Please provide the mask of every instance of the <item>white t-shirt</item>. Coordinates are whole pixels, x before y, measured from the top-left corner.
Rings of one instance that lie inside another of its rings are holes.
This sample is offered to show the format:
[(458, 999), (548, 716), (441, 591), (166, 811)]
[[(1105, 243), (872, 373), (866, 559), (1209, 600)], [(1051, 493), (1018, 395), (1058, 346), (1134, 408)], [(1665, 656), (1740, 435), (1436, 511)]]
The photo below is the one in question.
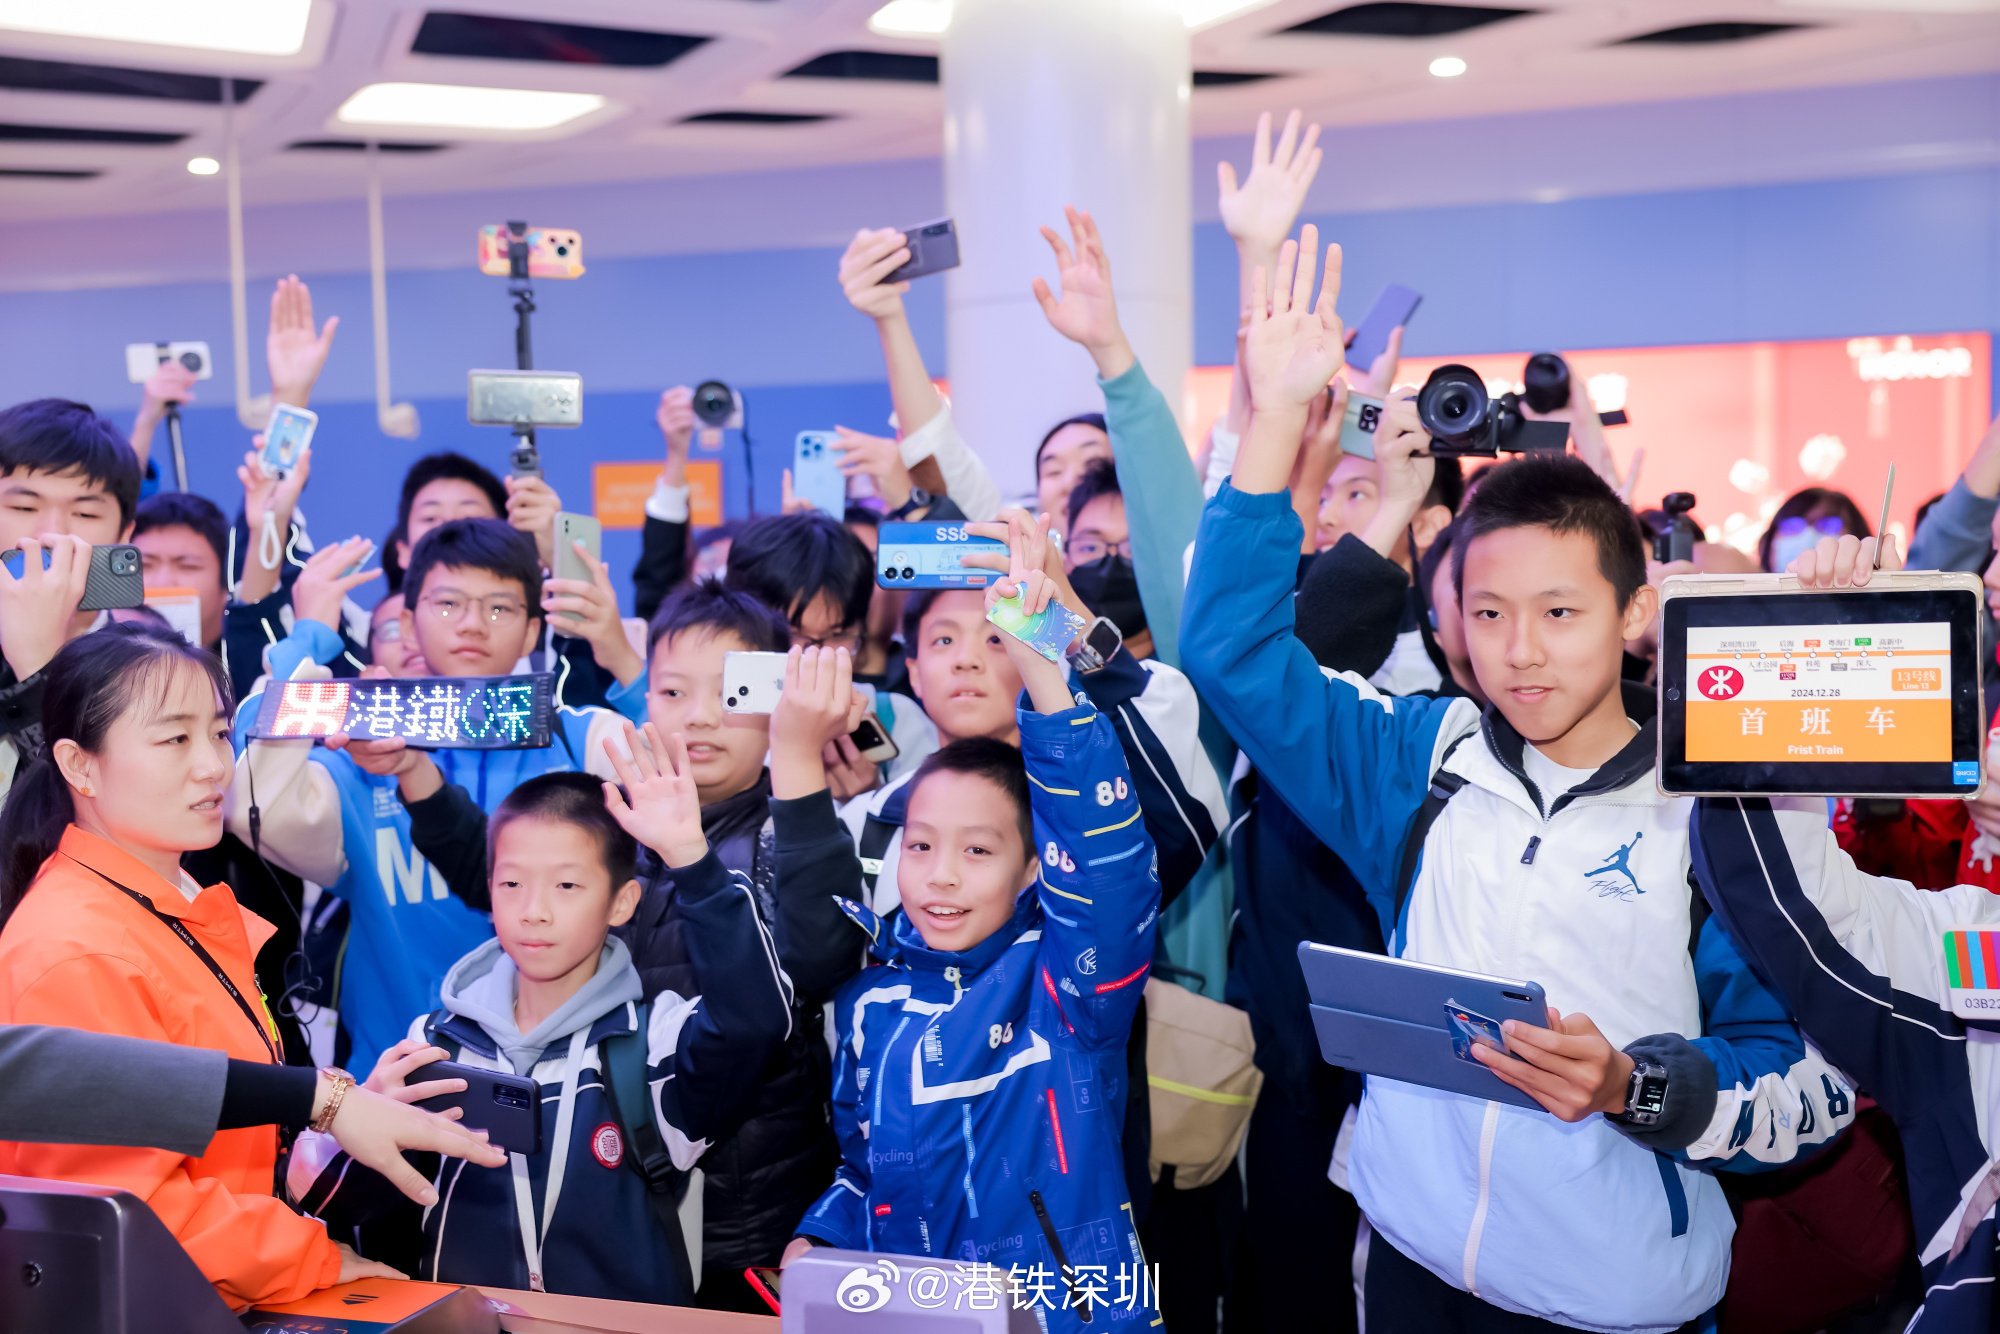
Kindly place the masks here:
[(1538, 790), (1545, 814), (1563, 794), (1589, 780), (1596, 771), (1591, 769), (1574, 769), (1557, 764), (1532, 745), (1525, 745), (1523, 752), (1523, 763), (1526, 774)]

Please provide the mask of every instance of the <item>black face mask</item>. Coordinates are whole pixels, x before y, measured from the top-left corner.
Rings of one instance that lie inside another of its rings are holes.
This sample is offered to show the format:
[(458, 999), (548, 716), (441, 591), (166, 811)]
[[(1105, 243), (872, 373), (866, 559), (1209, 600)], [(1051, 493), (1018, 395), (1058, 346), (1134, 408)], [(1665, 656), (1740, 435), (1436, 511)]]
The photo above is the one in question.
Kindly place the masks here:
[(1109, 554), (1092, 562), (1080, 565), (1069, 571), (1068, 577), (1077, 594), (1094, 613), (1109, 618), (1127, 640), (1147, 630), (1146, 614), (1139, 593), (1135, 570), (1130, 557), (1118, 554)]

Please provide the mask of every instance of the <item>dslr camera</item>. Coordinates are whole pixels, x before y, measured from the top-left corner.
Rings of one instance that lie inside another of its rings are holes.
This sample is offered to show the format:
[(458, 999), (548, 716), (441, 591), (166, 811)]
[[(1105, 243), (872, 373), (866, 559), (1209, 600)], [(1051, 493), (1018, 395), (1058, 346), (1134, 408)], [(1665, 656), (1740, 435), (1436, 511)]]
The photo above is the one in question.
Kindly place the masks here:
[(1539, 354), (1529, 362), (1525, 393), (1491, 395), (1479, 373), (1461, 364), (1444, 365), (1433, 372), (1417, 395), (1418, 416), (1425, 431), (1432, 439), (1431, 454), (1435, 457), (1494, 457), (1503, 452), (1562, 452), (1570, 439), (1568, 422), (1529, 419), (1520, 412), (1524, 403), (1537, 413), (1554, 410), (1569, 400), (1568, 367), (1554, 354)]

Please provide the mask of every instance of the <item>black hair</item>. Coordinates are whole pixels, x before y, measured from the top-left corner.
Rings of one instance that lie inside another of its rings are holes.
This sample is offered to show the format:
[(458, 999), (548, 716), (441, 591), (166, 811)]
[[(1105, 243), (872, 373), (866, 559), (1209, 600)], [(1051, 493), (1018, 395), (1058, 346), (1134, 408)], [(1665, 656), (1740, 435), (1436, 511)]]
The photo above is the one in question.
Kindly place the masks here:
[(522, 819), (566, 824), (585, 830), (597, 844), (614, 893), (636, 875), (638, 856), (636, 840), (619, 824), (606, 805), (603, 782), (587, 774), (574, 772), (554, 772), (537, 776), (518, 785), (502, 801), (488, 824), (488, 865), (492, 866), (500, 834), (510, 823)]
[(1820, 505), (1828, 505), (1841, 516), (1846, 533), (1859, 538), (1874, 536), (1872, 526), (1855, 501), (1843, 491), (1819, 487), (1807, 487), (1796, 492), (1785, 500), (1775, 512), (1758, 541), (1757, 557), (1760, 568), (1770, 570), (1770, 550), (1780, 522), (1790, 518), (1803, 518)]
[(849, 504), (844, 507), (842, 522), (848, 525), (856, 525), (878, 529), (883, 521), (883, 515), (876, 510), (863, 505)]
[(1464, 501), (1466, 483), (1461, 461), (1455, 457), (1435, 458), (1433, 480), (1422, 501), (1425, 507), (1442, 505), (1456, 516)]
[(381, 546), (382, 564), (390, 593), (401, 590), (406, 575), (396, 554), (398, 544), (407, 539), (409, 517), (418, 495), (424, 487), (441, 480), (455, 480), (467, 482), (484, 492), (493, 507), (495, 517), (505, 516), (507, 504), (506, 487), (490, 469), (462, 454), (446, 451), (423, 456), (414, 462), (405, 474), (399, 499), (396, 523)]
[(143, 698), (160, 695), (177, 670), (190, 664), (204, 672), (227, 716), (233, 698), (228, 674), (215, 654), (192, 646), (176, 631), (144, 623), (115, 623), (66, 643), (42, 672), (41, 725), (46, 744), (15, 781), (0, 812), (0, 926), (11, 916), (76, 815), (73, 796), (53, 757), (53, 745), (64, 738), (93, 753), (100, 750), (111, 727)]
[(1114, 461), (1108, 458), (1096, 458), (1089, 463), (1069, 493), (1064, 525), (1064, 533), (1072, 532), (1084, 509), (1092, 502), (1105, 496), (1122, 496)]
[(938, 773), (957, 773), (983, 778), (1002, 789), (1013, 808), (1024, 849), (1032, 858), (1035, 847), (1028, 777), (1021, 752), (1016, 746), (987, 737), (968, 737), (951, 741), (934, 752), (919, 765), (909, 784), (909, 799), (913, 800), (919, 788), (932, 775)]
[(842, 628), (862, 626), (874, 588), (874, 561), (864, 544), (837, 519), (821, 512), (763, 517), (750, 522), (737, 533), (731, 546), (724, 581), (727, 587), (753, 595), (781, 612), (796, 626), (819, 595), (826, 595), (840, 611)]
[(185, 527), (203, 537), (214, 551), (226, 586), (230, 578), (228, 550), (229, 521), (222, 510), (211, 500), (196, 493), (167, 491), (156, 494), (138, 505), (132, 533), (135, 538), (148, 532), (174, 527)]
[(468, 518), (449, 521), (426, 534), (413, 549), (405, 581), (406, 606), (414, 607), (432, 570), (440, 568), (480, 570), (500, 579), (520, 582), (530, 620), (541, 617), (542, 571), (538, 549), (532, 537), (499, 519)]
[(0, 411), (0, 478), (20, 472), (41, 472), (56, 476), (76, 476), (99, 486), (115, 500), (119, 508), (121, 532), (133, 522), (142, 480), (142, 469), (128, 439), (113, 423), (95, 413), (88, 405), (58, 398), (44, 398), (20, 403)]
[(1426, 606), (1430, 607), (1432, 602), (1431, 593), (1438, 570), (1449, 559), (1456, 542), (1458, 523), (1456, 519), (1442, 528), (1419, 559), (1417, 565), (1417, 587)]
[(1037, 476), (1039, 476), (1043, 453), (1056, 434), (1071, 426), (1078, 425), (1090, 426), (1108, 435), (1108, 423), (1104, 414), (1097, 412), (1087, 412), (1075, 415), (1058, 422), (1048, 430), (1038, 444), (1034, 454), (1034, 465)]
[(1476, 538), (1498, 531), (1526, 527), (1543, 527), (1557, 534), (1580, 533), (1591, 538), (1597, 550), (1599, 571), (1614, 589), (1621, 610), (1646, 581), (1645, 547), (1637, 520), (1632, 511), (1588, 464), (1572, 456), (1532, 454), (1483, 470), (1479, 484), (1460, 517), (1452, 555), (1454, 585), (1462, 598), (1466, 555)]
[(790, 645), (790, 628), (783, 616), (766, 603), (747, 593), (730, 589), (718, 580), (709, 578), (678, 588), (661, 603), (649, 625), (647, 641), (648, 660), (660, 642), (696, 629), (732, 635), (752, 651), (787, 652)]

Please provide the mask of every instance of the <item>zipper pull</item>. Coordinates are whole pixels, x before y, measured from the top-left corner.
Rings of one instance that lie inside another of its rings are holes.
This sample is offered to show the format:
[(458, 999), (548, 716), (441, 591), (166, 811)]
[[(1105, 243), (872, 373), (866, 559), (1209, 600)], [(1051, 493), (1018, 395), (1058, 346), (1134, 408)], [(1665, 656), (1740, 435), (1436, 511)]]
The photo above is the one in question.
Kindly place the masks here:
[(944, 971), (944, 977), (951, 982), (954, 988), (954, 1005), (963, 994), (963, 988), (961, 982), (961, 970), (957, 965), (947, 967)]
[(1527, 865), (1532, 865), (1542, 841), (1541, 836), (1537, 835), (1530, 839), (1520, 859), (1520, 864)]

